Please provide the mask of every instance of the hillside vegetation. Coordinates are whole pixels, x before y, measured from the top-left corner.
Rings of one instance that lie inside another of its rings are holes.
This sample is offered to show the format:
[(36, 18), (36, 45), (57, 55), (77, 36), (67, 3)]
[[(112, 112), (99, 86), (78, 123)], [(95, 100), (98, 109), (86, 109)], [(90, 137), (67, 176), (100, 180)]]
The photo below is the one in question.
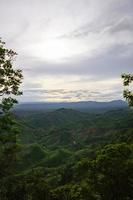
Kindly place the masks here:
[(101, 112), (97, 111), (83, 112), (71, 109), (61, 108), (50, 112), (42, 111), (15, 111), (15, 116), (21, 129), (21, 134), (18, 139), (20, 148), (16, 169), (16, 175), (6, 180), (6, 185), (2, 186), (2, 191), (4, 191), (8, 188), (8, 194), (11, 200), (45, 200), (100, 200), (133, 200), (133, 185), (132, 187), (133, 178), (133, 111), (129, 109), (118, 109)]

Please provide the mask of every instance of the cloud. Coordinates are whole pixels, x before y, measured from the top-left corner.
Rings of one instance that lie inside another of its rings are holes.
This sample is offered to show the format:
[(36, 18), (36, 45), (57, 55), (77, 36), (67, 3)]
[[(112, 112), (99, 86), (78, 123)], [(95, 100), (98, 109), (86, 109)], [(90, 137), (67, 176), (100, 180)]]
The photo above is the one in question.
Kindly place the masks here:
[(123, 18), (119, 21), (113, 26), (110, 28), (110, 32), (112, 33), (116, 33), (124, 31), (125, 33), (125, 31), (129, 32), (133, 32), (133, 16), (129, 16), (131, 17), (125, 17)]
[[(69, 101), (73, 102), (74, 101), (87, 101), (94, 100), (94, 99), (99, 101), (101, 100), (108, 101), (110, 98), (114, 100), (120, 98), (121, 95), (122, 97), (122, 90), (121, 92), (117, 90), (112, 92), (103, 91), (99, 92), (87, 90), (62, 90), (58, 89), (60, 90), (25, 90), (25, 94), (27, 102), (28, 101), (32, 101), (30, 102), (36, 101), (36, 98), (39, 98), (39, 101), (45, 101), (45, 102), (49, 101), (53, 101), (60, 102), (65, 101), (63, 102)], [(100, 95), (100, 99), (99, 97)]]
[(133, 50), (133, 44), (128, 44), (130, 45), (115, 45), (107, 49), (103, 49), (101, 53), (101, 54), (95, 56), (91, 58), (87, 58), (87, 55), (84, 60), (80, 60), (74, 61), (70, 63), (52, 64), (38, 60), (33, 60), (32, 64), (30, 60), (25, 70), (28, 74), (29, 75), (39, 77), (47, 75), (66, 75), (71, 76), (69, 75), (74, 75), (85, 76), (84, 79), (87, 75), (88, 76), (94, 79), (105, 79), (109, 78), (120, 77), (121, 73), (127, 72), (132, 74), (133, 70), (133, 64), (132, 66), (133, 60), (132, 54)]
[[(90, 98), (95, 99), (103, 99), (121, 98), (121, 86), (120, 77), (122, 73), (133, 73), (133, 16), (132, 12), (133, 4), (133, 0), (110, 0), (106, 1), (102, 0), (78, 0), (74, 1), (68, 0), (37, 0), (25, 0), (21, 1), (13, 0), (0, 0), (0, 24), (1, 36), (7, 43), (7, 47), (14, 49), (19, 55), (15, 65), (23, 69), (24, 81), (22, 88), (24, 91), (23, 100), (28, 101), (32, 98), (37, 101), (46, 99), (53, 100), (85, 100)], [(100, 86), (107, 92), (101, 94), (101, 89)], [(96, 92), (95, 96), (92, 91)]]

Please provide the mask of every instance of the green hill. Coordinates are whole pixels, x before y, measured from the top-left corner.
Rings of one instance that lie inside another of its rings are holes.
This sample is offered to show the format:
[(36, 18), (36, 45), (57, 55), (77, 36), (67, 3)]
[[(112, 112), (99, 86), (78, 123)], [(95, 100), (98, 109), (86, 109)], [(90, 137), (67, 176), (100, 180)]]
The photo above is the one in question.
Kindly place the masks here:
[(54, 147), (62, 146), (75, 147), (81, 146), (87, 144), (100, 143), (107, 139), (107, 137), (117, 131), (122, 132), (127, 130), (133, 128), (133, 118), (132, 111), (127, 109), (123, 109), (110, 111), (102, 113), (85, 113), (70, 109), (58, 109), (58, 110), (46, 113), (47, 112), (40, 112), (20, 114), (18, 118), (19, 118), (19, 123), (22, 129), (22, 133), (20, 139), (22, 143), (26, 144), (37, 143), (47, 148)]
[(17, 165), (15, 166), (16, 172), (15, 177), (9, 177), (6, 181), (6, 185), (3, 185), (5, 192), (8, 187), (8, 195), (12, 196), (13, 199), (54, 200), (63, 200), (67, 199), (74, 200), (118, 200), (133, 199), (132, 185), (133, 179), (133, 111), (128, 109), (118, 109), (107, 111), (102, 111), (80, 112), (76, 110), (63, 108), (50, 112), (38, 111), (18, 111), (14, 113), (21, 129), (21, 133), (19, 137), (19, 142), (20, 150), (18, 153)]

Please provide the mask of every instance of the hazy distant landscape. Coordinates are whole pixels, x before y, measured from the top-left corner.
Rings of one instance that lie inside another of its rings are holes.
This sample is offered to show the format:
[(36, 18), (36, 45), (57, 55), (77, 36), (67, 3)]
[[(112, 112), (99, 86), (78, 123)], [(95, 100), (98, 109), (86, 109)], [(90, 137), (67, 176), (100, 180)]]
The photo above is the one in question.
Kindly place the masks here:
[(97, 109), (101, 110), (121, 108), (127, 108), (128, 106), (128, 105), (125, 101), (119, 100), (114, 100), (116, 101), (104, 102), (89, 101), (77, 102), (46, 102), (38, 103), (40, 102), (31, 103), (33, 102), (25, 103), (21, 103), (13, 108), (16, 110), (25, 110), (29, 111), (42, 110), (53, 110), (61, 108), (66, 108), (79, 110), (83, 110), (87, 112), (88, 111)]

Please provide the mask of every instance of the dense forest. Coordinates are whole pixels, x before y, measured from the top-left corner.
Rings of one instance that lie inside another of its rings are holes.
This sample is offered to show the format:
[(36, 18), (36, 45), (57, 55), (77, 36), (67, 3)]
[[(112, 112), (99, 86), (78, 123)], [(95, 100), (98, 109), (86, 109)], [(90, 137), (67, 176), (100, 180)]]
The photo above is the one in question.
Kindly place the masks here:
[[(17, 109), (11, 110), (13, 106), (17, 101), (11, 95), (22, 95), (21, 91), (19, 91), (19, 87), (23, 78), (21, 70), (13, 70), (12, 65), (13, 58), (16, 54), (11, 50), (4, 49), (4, 43), (1, 42), (0, 51), (0, 96), (3, 97), (1, 101), (0, 122), (0, 200), (133, 200), (133, 111), (129, 108), (122, 108), (110, 110), (92, 110), (84, 112), (72, 109), (68, 109), (62, 108), (47, 112), (38, 110), (21, 110)], [(129, 101), (129, 105), (132, 105), (132, 93), (125, 91), (125, 97)], [(127, 85), (131, 82), (130, 77), (124, 76)]]
[(133, 190), (132, 186), (133, 176), (133, 113), (131, 109), (122, 109), (106, 111), (101, 113), (92, 111), (87, 113), (69, 109), (59, 109), (51, 112), (29, 111), (31, 112), (13, 111), (20, 130), (18, 138), (18, 144), (17, 159), (15, 163), (15, 170), (13, 175), (7, 176), (1, 186), (1, 195), (2, 199), (12, 199), (10, 200), (19, 199), (25, 200), (32, 199), (38, 200), (49, 199), (63, 199), (82, 199), (87, 200), (91, 199), (102, 200), (112, 200), (116, 199), (120, 200), (133, 199)]

